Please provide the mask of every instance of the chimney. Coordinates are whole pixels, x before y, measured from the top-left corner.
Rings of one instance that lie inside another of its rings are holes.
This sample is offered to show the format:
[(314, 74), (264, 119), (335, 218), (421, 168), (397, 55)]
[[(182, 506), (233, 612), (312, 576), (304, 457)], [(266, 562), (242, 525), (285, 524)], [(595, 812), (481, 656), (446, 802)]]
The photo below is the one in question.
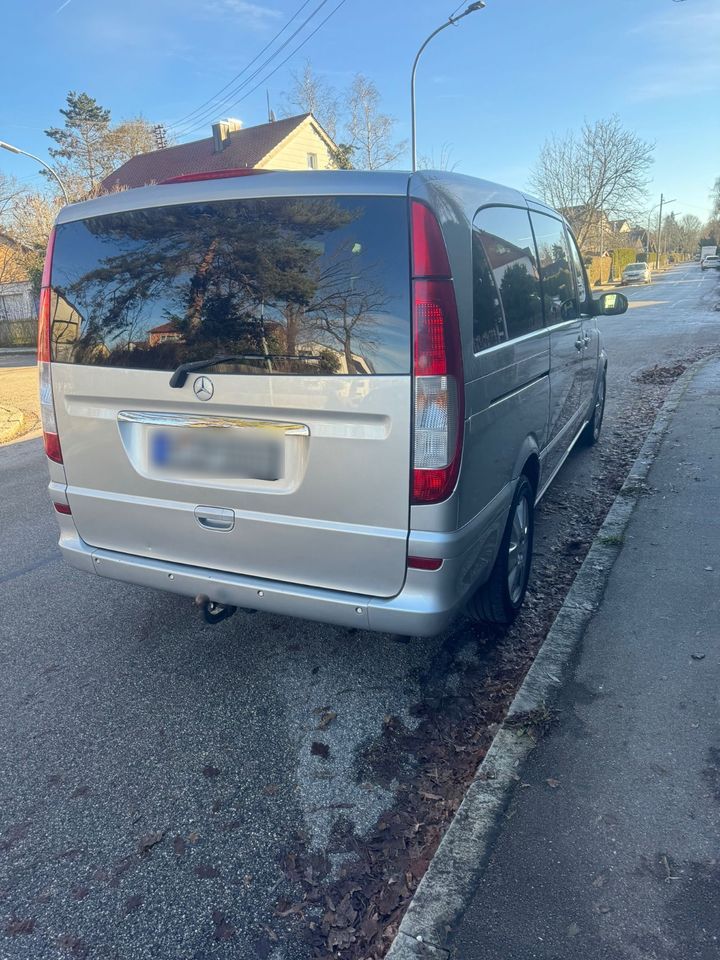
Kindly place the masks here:
[(242, 121), (235, 118), (227, 118), (212, 124), (213, 148), (215, 153), (221, 153), (230, 142), (230, 134), (241, 129), (242, 125)]

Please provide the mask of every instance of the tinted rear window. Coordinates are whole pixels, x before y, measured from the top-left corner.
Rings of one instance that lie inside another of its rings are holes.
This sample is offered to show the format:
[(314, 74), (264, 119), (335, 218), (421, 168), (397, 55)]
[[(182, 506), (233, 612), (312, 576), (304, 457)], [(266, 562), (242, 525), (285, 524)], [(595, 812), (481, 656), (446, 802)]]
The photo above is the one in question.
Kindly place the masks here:
[(52, 272), (53, 299), (52, 356), (58, 362), (171, 371), (183, 362), (227, 355), (247, 357), (242, 363), (215, 368), (219, 372), (256, 374), (351, 375), (410, 373), (409, 259), (406, 199), (393, 197), (305, 198), (248, 199), (169, 206), (118, 213), (60, 225), (57, 230)]

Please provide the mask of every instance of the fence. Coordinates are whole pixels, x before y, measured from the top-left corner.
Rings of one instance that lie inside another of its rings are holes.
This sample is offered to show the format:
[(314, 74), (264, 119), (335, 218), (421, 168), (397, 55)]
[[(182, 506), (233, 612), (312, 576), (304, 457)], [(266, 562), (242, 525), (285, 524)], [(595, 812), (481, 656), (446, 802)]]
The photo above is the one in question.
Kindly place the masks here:
[(37, 341), (37, 306), (34, 298), (31, 284), (27, 282), (10, 283), (0, 284), (0, 347), (15, 346), (34, 346)]

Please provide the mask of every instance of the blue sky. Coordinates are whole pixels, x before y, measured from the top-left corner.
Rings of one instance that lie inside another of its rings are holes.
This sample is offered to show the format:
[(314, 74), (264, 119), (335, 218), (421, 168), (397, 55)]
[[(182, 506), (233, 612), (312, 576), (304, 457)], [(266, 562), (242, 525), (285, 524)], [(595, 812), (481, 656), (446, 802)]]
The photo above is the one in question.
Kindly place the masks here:
[[(487, 0), (487, 8), (442, 33), (426, 50), (418, 72), (418, 137), (420, 153), (438, 155), (447, 144), (458, 170), (523, 188), (544, 138), (576, 128), (583, 122), (617, 113), (625, 125), (656, 145), (651, 204), (664, 192), (677, 212), (708, 216), (708, 193), (720, 170), (720, 0), (606, 0), (602, 5), (566, 0)], [(91, 0), (18, 0), (4, 5), (0, 137), (45, 157), (48, 144), (42, 129), (60, 122), (59, 110), (69, 89), (86, 91), (112, 110), (114, 121), (138, 114), (170, 125), (213, 95), (250, 61), (300, 6), (301, 0), (131, 0), (114, 3)], [(340, 9), (286, 65), (240, 103), (220, 106), (216, 116), (238, 116), (248, 125), (266, 120), (265, 86), (279, 114), (294, 71), (308, 58), (319, 73), (339, 88), (347, 85), (356, 71), (373, 78), (382, 93), (384, 109), (398, 119), (398, 138), (409, 137), (408, 71), (419, 42), (452, 11), (454, 0), (446, 4), (431, 0), (346, 0)], [(0, 151), (0, 170), (30, 182), (36, 176), (33, 162)], [(278, 61), (339, 2), (327, 0), (323, 9)], [(310, 0), (294, 28), (321, 0)], [(209, 133), (209, 122), (194, 137)]]

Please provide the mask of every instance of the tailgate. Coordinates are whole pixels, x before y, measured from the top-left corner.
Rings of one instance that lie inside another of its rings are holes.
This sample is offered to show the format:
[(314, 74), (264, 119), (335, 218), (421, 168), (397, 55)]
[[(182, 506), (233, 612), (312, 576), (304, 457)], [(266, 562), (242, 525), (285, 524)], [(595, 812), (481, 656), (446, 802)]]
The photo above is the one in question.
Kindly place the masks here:
[[(405, 579), (409, 510), (411, 403), (409, 286), (406, 199), (355, 197), (224, 201), (127, 212), (59, 225), (53, 263), (53, 387), (71, 510), (80, 535), (91, 546), (234, 573), (382, 597), (398, 594)], [(234, 358), (193, 371), (179, 389), (170, 386), (171, 374), (181, 363), (202, 361), (221, 355)]]

